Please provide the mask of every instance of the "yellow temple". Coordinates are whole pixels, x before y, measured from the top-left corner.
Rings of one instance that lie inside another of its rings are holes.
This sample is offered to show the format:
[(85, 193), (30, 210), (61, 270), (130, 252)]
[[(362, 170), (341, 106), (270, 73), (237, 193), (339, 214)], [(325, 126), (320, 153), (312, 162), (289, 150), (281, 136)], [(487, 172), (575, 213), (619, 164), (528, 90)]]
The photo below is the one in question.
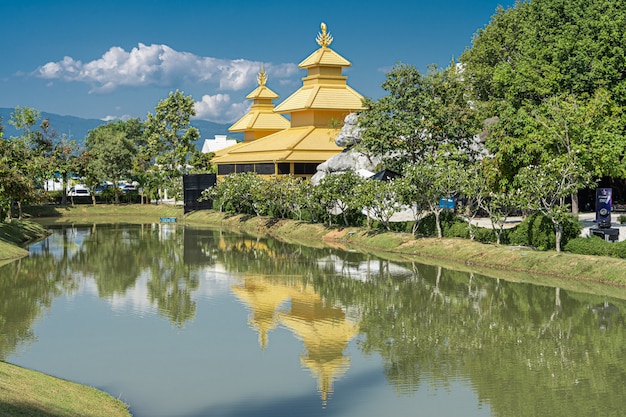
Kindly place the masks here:
[[(316, 166), (344, 149), (335, 144), (335, 138), (339, 132), (345, 116), (363, 108), (363, 96), (347, 85), (347, 77), (343, 75), (342, 69), (352, 66), (350, 62), (328, 47), (333, 39), (323, 22), (316, 39), (320, 48), (314, 52), (299, 64), (300, 69), (307, 69), (307, 76), (303, 78), (303, 86), (274, 108), (271, 103), (277, 96), (265, 86), (266, 79), (263, 69), (259, 77), (259, 86), (247, 98), (255, 101), (250, 111), (228, 130), (233, 131), (244, 132), (244, 142), (218, 152), (212, 161), (217, 167), (218, 177), (233, 173), (254, 172), (264, 176), (292, 175), (302, 177), (309, 177), (316, 173)], [(279, 126), (279, 119), (269, 117), (269, 109), (278, 116), (286, 120), (281, 114), (289, 115), (289, 125), (283, 129), (268, 133)]]

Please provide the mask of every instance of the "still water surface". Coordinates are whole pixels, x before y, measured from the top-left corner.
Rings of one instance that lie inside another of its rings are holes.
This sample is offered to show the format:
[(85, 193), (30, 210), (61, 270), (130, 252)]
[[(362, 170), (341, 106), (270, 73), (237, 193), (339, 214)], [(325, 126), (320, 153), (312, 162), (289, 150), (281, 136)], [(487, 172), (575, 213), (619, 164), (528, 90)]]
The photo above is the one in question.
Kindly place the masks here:
[(267, 416), (503, 416), (622, 416), (626, 407), (626, 341), (623, 297), (610, 298), (502, 280), (415, 263), (395, 263), (360, 254), (327, 248), (311, 248), (208, 229), (196, 229), (173, 224), (120, 225), (54, 226), (50, 237), (29, 247), (30, 256), (0, 268), (0, 359), (98, 388), (127, 402), (134, 417)]

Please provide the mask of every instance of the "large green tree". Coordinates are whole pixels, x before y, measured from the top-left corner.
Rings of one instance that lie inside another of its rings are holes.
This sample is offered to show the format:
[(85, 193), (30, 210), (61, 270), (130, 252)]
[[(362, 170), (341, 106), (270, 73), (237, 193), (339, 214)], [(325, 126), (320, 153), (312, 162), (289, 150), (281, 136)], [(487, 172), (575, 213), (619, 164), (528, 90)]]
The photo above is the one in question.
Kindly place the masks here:
[(10, 124), (20, 131), (20, 136), (10, 138), (2, 145), (2, 158), (7, 165), (2, 175), (5, 184), (4, 188), (6, 195), (10, 201), (15, 201), (21, 218), (22, 203), (35, 201), (41, 196), (39, 190), (45, 181), (51, 178), (57, 169), (57, 164), (55, 150), (55, 144), (56, 132), (51, 127), (48, 119), (44, 119), (40, 122), (41, 113), (34, 109), (17, 106), (11, 114)]
[(155, 114), (149, 114), (145, 123), (145, 129), (148, 153), (153, 159), (162, 174), (165, 188), (169, 190), (175, 198), (181, 195), (182, 188), (182, 175), (187, 174), (190, 168), (189, 159), (194, 153), (194, 142), (200, 138), (199, 130), (189, 124), (191, 117), (195, 116), (194, 101), (191, 96), (185, 96), (183, 92), (177, 90), (176, 92), (171, 92), (167, 98), (159, 102), (155, 109)]
[[(510, 9), (498, 8), (488, 25), (476, 33), (471, 46), (460, 56), (466, 78), (476, 101), (485, 112), (484, 117), (495, 117), (497, 121), (492, 127), (486, 143), (494, 158), (493, 162), (501, 174), (500, 184), (510, 187), (516, 174), (524, 167), (542, 164), (571, 152), (577, 153), (577, 163), (596, 177), (609, 176), (616, 178), (626, 178), (626, 134), (623, 108), (626, 103), (626, 0), (532, 0), (516, 2)], [(572, 209), (576, 210), (576, 198)]]
[(518, 0), (513, 7), (497, 9), (489, 24), (477, 31), (470, 47), (461, 55), (460, 60), (464, 65), (475, 94), (482, 100), (502, 99), (518, 108), (528, 103), (537, 104), (549, 97), (567, 92), (577, 95), (591, 95), (600, 88), (608, 89), (620, 104), (626, 104), (626, 79), (623, 74), (626, 63), (626, 0), (540, 0), (522, 1)]
[(102, 125), (90, 131), (85, 142), (90, 156), (87, 169), (89, 178), (99, 178), (100, 182), (109, 181), (114, 184), (115, 196), (115, 202), (119, 204), (119, 193), (118, 182), (130, 178), (137, 149), (135, 139), (141, 136), (141, 130), (137, 130), (138, 120), (123, 121), (119, 120)]
[(473, 154), (478, 150), (472, 146), (473, 139), (481, 127), (477, 114), (476, 107), (472, 105), (462, 71), (457, 64), (453, 63), (444, 70), (432, 65), (426, 74), (422, 74), (412, 65), (398, 64), (388, 73), (382, 87), (389, 93), (376, 101), (365, 99), (365, 110), (360, 111), (358, 122), (363, 131), (359, 147), (375, 155), (383, 157), (386, 166), (399, 172), (408, 164), (415, 164), (433, 156), (442, 145), (459, 149), (468, 154)]

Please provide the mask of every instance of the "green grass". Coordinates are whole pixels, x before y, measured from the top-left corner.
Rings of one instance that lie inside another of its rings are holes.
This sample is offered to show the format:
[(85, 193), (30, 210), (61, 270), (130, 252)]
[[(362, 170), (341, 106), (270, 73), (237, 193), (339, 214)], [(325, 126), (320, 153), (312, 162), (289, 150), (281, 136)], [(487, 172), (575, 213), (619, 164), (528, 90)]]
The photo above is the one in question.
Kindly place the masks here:
[(46, 236), (46, 231), (40, 224), (29, 221), (13, 221), (9, 223), (0, 223), (0, 262), (19, 258), (27, 255), (28, 251), (22, 248), (21, 245), (40, 239)]
[(144, 204), (121, 204), (117, 205), (101, 204), (96, 205), (84, 204), (86, 205), (62, 206), (37, 206), (26, 208), (24, 211), (27, 217), (41, 223), (47, 224), (54, 223), (79, 223), (83, 222), (92, 223), (112, 223), (116, 222), (139, 223), (154, 221), (158, 222), (160, 217), (172, 217), (183, 218), (183, 210), (182, 206), (166, 205)]
[(79, 416), (100, 417), (127, 417), (131, 415), (126, 404), (94, 388), (78, 384), (26, 369), (0, 361), (0, 417), (75, 417)]

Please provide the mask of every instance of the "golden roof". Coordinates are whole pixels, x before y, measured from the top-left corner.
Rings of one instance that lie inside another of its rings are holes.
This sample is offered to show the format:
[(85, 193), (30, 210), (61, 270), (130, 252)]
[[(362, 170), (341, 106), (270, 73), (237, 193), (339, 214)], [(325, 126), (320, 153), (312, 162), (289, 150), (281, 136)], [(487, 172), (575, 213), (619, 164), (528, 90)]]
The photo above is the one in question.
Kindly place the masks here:
[(288, 113), (300, 110), (310, 109), (323, 110), (343, 110), (351, 112), (363, 108), (362, 102), (363, 98), (360, 94), (348, 86), (313, 85), (309, 87), (303, 87), (294, 93), (275, 108), (275, 112)]
[(329, 66), (350, 67), (351, 63), (333, 50), (329, 48), (325, 47), (317, 50), (299, 64), (299, 68), (306, 68), (314, 66)]
[(321, 48), (317, 50), (298, 65), (301, 68), (305, 68), (322, 65), (327, 66), (334, 66), (347, 67), (351, 66), (351, 63), (328, 47), (333, 42), (333, 37), (327, 31), (326, 23), (321, 23), (321, 28), (322, 32), (318, 34), (316, 41)]
[(230, 127), (229, 131), (233, 132), (268, 131), (271, 133), (285, 129), (290, 126), (290, 122), (283, 116), (275, 112), (272, 100), (277, 99), (279, 96), (266, 86), (267, 77), (263, 65), (257, 79), (259, 86), (249, 94), (246, 98), (253, 101), (253, 103), (248, 113), (247, 113)]
[(227, 152), (213, 158), (212, 162), (221, 164), (236, 163), (256, 163), (281, 161), (292, 162), (318, 162), (326, 160), (343, 150), (335, 144), (334, 140), (340, 129), (328, 128), (317, 128), (310, 126), (285, 129), (252, 142), (238, 144), (226, 149)]
[(299, 68), (308, 69), (308, 75), (303, 80), (303, 86), (276, 107), (275, 111), (279, 113), (287, 113), (309, 109), (351, 112), (363, 108), (362, 102), (364, 97), (350, 87), (346, 83), (347, 78), (340, 73), (342, 68), (351, 66), (350, 62), (328, 47), (334, 38), (326, 32), (326, 25), (321, 23), (322, 33), (317, 35), (317, 42), (321, 47), (299, 64)]

